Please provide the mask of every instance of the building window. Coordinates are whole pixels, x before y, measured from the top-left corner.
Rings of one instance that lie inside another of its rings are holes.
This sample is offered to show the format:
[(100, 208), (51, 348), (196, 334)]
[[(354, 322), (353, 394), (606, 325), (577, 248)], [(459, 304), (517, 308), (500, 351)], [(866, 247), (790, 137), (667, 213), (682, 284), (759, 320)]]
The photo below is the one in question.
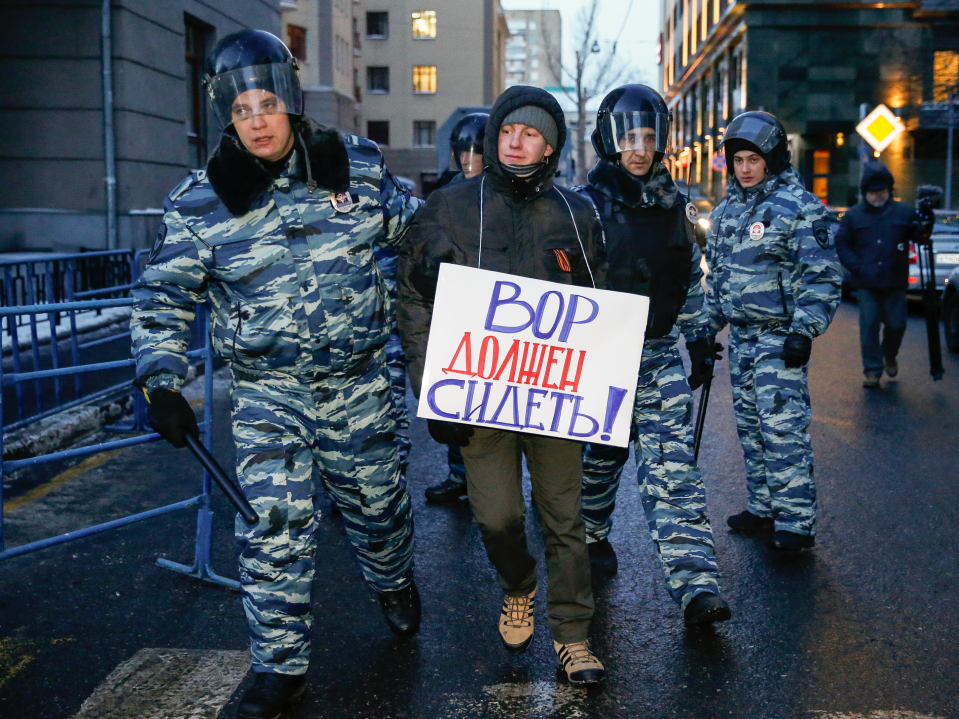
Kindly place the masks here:
[(389, 121), (367, 121), (367, 137), (381, 146), (389, 146)]
[(948, 102), (950, 94), (959, 93), (959, 51), (948, 50), (934, 52), (933, 101), (938, 102)]
[(306, 32), (306, 28), (292, 24), (287, 26), (288, 46), (291, 53), (296, 60), (302, 63), (307, 62)]
[(205, 166), (207, 159), (207, 119), (204, 89), (202, 83), (206, 60), (206, 49), (211, 36), (212, 28), (198, 20), (185, 14), (185, 58), (186, 62), (187, 118), (186, 124), (189, 152), (189, 161), (191, 168), (197, 169)]
[(830, 151), (826, 150), (815, 150), (813, 154), (813, 194), (820, 198), (825, 205), (828, 199), (828, 177), (830, 169)]
[(428, 121), (414, 121), (413, 126), (413, 144), (417, 147), (434, 147), (436, 144), (436, 122), (432, 120)]
[(388, 12), (366, 12), (366, 37), (370, 39), (386, 39), (388, 36)]
[(412, 33), (414, 39), (436, 39), (436, 11), (432, 10), (424, 10), (422, 11), (412, 11)]
[(413, 66), (413, 88), (414, 94), (435, 94), (437, 85), (436, 66)]
[(388, 93), (390, 89), (389, 74), (389, 67), (372, 67), (367, 67), (367, 91), (372, 94), (383, 94)]

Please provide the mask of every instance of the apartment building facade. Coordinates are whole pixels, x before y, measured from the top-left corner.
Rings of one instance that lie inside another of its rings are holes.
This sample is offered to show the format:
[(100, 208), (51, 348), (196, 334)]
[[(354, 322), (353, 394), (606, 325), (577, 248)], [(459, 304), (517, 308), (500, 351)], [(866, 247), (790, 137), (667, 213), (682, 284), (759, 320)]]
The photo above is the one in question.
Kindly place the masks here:
[(354, 58), (359, 98), (359, 133), (379, 143), (392, 173), (414, 180), (421, 189), (436, 177), (438, 130), (459, 106), (489, 106), (504, 89), (505, 46), (508, 30), (499, 0), (445, 0), (441, 3), (419, 0), (361, 0), (353, 4), (360, 45)]
[(282, 38), (298, 61), (306, 113), (318, 122), (346, 133), (360, 132), (356, 105), (354, 53), (359, 51), (359, 40), (355, 30), (354, 0), (280, 0), (282, 15)]
[(220, 136), (219, 127), (208, 106), (201, 81), (206, 58), (219, 38), (248, 26), (280, 33), (279, 0), (114, 0), (105, 6), (100, 0), (35, 0), (5, 7), (3, 41), (6, 55), (0, 105), (0, 114), (7, 129), (0, 143), (0, 170), (6, 180), (0, 204), (0, 252), (97, 250), (118, 247), (148, 248), (153, 243), (164, 197), (194, 168), (203, 167)]
[(677, 178), (689, 174), (692, 187), (715, 199), (722, 195), (726, 176), (723, 159), (716, 151), (727, 123), (744, 110), (765, 110), (777, 116), (787, 129), (794, 164), (809, 188), (828, 205), (844, 206), (856, 202), (861, 154), (872, 156), (855, 132), (862, 106), (869, 111), (882, 102), (893, 110), (907, 129), (880, 157), (897, 178), (896, 196), (912, 202), (917, 185), (945, 183), (946, 132), (935, 110), (959, 81), (959, 0), (932, 0), (881, 4), (864, 0), (792, 0), (788, 5), (772, 0), (662, 0), (661, 74), (665, 97), (674, 114), (672, 150), (668, 160)]
[(505, 86), (528, 85), (544, 88), (558, 88), (562, 85), (561, 70), (562, 25), (560, 10), (506, 10), (505, 16), (510, 35), (506, 40), (505, 57)]

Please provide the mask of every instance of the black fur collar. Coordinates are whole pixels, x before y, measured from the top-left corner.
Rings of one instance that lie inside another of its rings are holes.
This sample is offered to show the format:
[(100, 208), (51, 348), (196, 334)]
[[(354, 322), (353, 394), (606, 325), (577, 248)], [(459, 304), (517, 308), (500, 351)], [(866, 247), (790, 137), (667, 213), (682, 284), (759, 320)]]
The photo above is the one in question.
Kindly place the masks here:
[[(223, 133), (220, 144), (207, 164), (207, 176), (215, 192), (233, 216), (241, 216), (249, 211), (255, 199), (271, 185), (273, 178), (249, 151), (244, 148), (231, 127)], [(349, 158), (343, 138), (338, 131), (321, 126), (306, 117), (302, 119), (293, 119), (293, 127), (306, 144), (312, 178), (320, 188), (333, 192), (348, 191), (350, 178)], [(296, 176), (302, 180), (306, 180), (306, 170), (304, 162), (298, 162)], [(298, 140), (293, 147), (302, 155)]]
[(665, 165), (656, 162), (645, 180), (628, 173), (620, 164), (601, 160), (588, 176), (588, 183), (612, 199), (630, 207), (658, 205), (668, 210), (683, 200)]

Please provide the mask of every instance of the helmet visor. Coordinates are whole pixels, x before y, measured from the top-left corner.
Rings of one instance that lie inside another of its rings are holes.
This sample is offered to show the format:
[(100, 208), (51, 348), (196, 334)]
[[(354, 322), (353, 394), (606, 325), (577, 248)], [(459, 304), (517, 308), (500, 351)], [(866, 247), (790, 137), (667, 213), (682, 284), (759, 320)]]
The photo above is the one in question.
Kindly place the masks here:
[(483, 156), (483, 148), (474, 144), (458, 144), (451, 146), (450, 168), (455, 167), (467, 175), (473, 175), (477, 174), (482, 170)]
[(650, 153), (665, 153), (668, 145), (669, 119), (667, 114), (642, 111), (614, 112), (603, 118), (600, 131), (604, 151), (610, 155), (628, 151), (642, 151)]
[(776, 125), (754, 117), (736, 117), (729, 125), (723, 137), (723, 143), (729, 140), (738, 139), (750, 142), (758, 147), (762, 153), (769, 153), (780, 141)]
[(303, 112), (302, 95), (296, 71), (291, 65), (275, 63), (247, 67), (219, 74), (207, 80), (207, 86), (214, 112), (223, 128), (232, 124), (251, 120), (254, 116), (283, 113), (299, 115)]

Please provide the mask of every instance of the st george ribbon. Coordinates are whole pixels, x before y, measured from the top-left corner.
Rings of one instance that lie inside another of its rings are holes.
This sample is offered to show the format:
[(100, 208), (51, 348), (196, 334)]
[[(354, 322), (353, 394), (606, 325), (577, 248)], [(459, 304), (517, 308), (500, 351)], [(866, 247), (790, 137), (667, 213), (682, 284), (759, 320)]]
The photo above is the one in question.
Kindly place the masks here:
[(643, 296), (581, 287), (442, 263), (439, 273), (418, 412), (419, 417), (623, 447), (628, 446), (631, 418), (650, 300)]

